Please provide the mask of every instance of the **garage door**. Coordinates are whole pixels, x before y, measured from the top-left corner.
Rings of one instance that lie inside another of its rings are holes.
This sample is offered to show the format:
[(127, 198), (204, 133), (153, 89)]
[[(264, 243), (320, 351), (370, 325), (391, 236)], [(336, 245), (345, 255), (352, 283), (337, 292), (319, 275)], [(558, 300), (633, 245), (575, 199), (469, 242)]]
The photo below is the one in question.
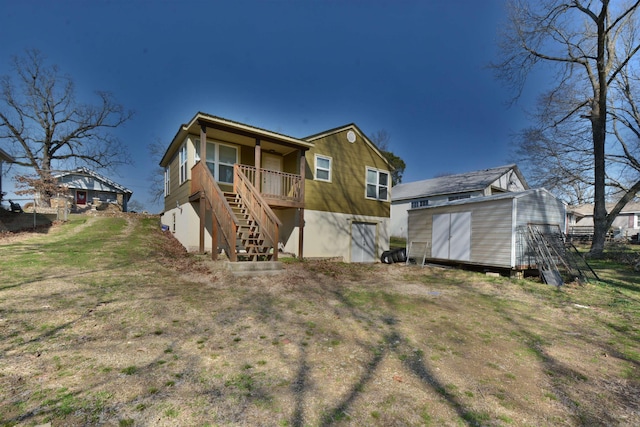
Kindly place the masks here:
[(375, 262), (376, 258), (376, 247), (375, 243), (376, 229), (376, 224), (359, 222), (353, 222), (351, 229), (352, 242), (351, 243), (351, 262), (355, 262), (368, 263)]

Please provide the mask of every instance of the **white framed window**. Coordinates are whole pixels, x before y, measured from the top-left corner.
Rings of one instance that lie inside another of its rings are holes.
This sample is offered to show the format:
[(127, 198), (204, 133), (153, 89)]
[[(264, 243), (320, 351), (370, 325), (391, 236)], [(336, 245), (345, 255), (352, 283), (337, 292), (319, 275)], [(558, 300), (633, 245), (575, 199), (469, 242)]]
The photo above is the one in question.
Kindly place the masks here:
[(170, 193), (170, 166), (167, 166), (164, 171), (164, 195), (165, 197), (169, 195)]
[(179, 184), (180, 184), (184, 183), (187, 179), (187, 146), (185, 142), (180, 149), (179, 156), (179, 169), (180, 167)]
[(448, 201), (453, 201), (458, 200), (467, 199), (471, 197), (470, 194), (466, 194), (462, 195), (458, 195), (450, 196), (448, 197)]
[(388, 191), (389, 185), (389, 174), (387, 171), (383, 171), (368, 167), (366, 169), (366, 198), (387, 201), (389, 193)]
[[(233, 170), (234, 164), (238, 162), (238, 150), (236, 146), (215, 142), (211, 142), (207, 141), (206, 164), (211, 173), (218, 182), (232, 184), (233, 182)], [(196, 152), (196, 161), (200, 160), (200, 145), (199, 140), (195, 140)]]
[(331, 177), (332, 163), (332, 159), (331, 157), (315, 154), (315, 180), (322, 181), (331, 182), (332, 176)]
[(428, 206), (428, 199), (424, 199), (422, 200), (411, 201), (411, 208), (416, 208)]

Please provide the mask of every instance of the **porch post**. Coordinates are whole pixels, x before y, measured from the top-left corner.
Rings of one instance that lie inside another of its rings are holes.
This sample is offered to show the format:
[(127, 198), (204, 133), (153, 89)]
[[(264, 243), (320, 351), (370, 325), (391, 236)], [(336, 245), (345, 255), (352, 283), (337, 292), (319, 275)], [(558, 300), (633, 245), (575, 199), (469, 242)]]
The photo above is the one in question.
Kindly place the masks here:
[(260, 139), (256, 138), (255, 155), (255, 166), (256, 170), (255, 175), (255, 181), (253, 184), (260, 194), (261, 192), (261, 185), (260, 187), (261, 179), (261, 143)]
[(199, 200), (199, 253), (202, 254), (205, 252), (204, 241), (206, 206), (205, 207), (206, 200), (203, 194), (201, 192)]
[(200, 129), (200, 158), (202, 162), (203, 160), (205, 167), (206, 165), (206, 160), (207, 156), (206, 149), (207, 144), (206, 141), (206, 129), (207, 131), (206, 125), (201, 124)]
[[(300, 189), (300, 195), (303, 205), (304, 206), (305, 194), (305, 182), (306, 164), (305, 151), (301, 150), (299, 152), (299, 159), (300, 171), (299, 173), (301, 178)], [(304, 208), (305, 207), (301, 207), (298, 212), (299, 233), (298, 252), (298, 258), (303, 260), (304, 234)]]
[(217, 260), (218, 250), (217, 246), (218, 242), (218, 227), (215, 215), (215, 213), (212, 209), (212, 251), (211, 258), (214, 262), (215, 261)]

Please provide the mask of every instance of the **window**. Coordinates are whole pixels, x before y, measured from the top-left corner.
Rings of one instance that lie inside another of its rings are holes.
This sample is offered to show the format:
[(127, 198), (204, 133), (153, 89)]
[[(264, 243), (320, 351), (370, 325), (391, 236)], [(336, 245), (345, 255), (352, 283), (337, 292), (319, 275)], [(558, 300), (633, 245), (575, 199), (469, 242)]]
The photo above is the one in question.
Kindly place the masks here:
[(331, 182), (331, 168), (332, 158), (328, 157), (315, 154), (315, 179), (321, 181), (326, 181)]
[(184, 183), (187, 179), (187, 148), (186, 144), (182, 144), (184, 145), (180, 148), (179, 156), (180, 178), (179, 182), (180, 184)]
[(165, 197), (169, 195), (170, 193), (170, 168), (171, 167), (167, 166), (164, 171), (164, 195)]
[(366, 198), (388, 201), (388, 190), (389, 176), (388, 172), (369, 168), (366, 169)]
[(448, 201), (453, 201), (457, 200), (466, 199), (470, 198), (470, 195), (468, 194), (464, 195), (460, 195), (450, 196), (448, 197)]
[(416, 201), (412, 201), (411, 204), (411, 208), (416, 208), (428, 206), (428, 200), (418, 200)]
[[(233, 184), (233, 167), (236, 162), (237, 164), (237, 149), (236, 147), (219, 143), (207, 142), (206, 165), (216, 180), (219, 182)], [(196, 161), (200, 160), (200, 147), (199, 140), (195, 140), (196, 150)]]

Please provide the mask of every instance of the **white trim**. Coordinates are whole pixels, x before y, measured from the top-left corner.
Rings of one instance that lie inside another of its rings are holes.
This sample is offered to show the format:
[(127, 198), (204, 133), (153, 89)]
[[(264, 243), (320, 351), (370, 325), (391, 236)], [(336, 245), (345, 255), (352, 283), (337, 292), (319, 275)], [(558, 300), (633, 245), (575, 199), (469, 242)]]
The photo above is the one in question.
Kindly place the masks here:
[[(327, 182), (332, 182), (332, 157), (320, 154), (315, 154), (314, 159), (314, 180), (318, 181)], [(324, 160), (328, 160), (329, 164), (329, 168), (325, 168), (318, 166), (318, 160), (319, 158)], [(328, 174), (328, 179), (318, 178), (318, 170), (322, 171), (326, 171)]]
[(188, 153), (186, 141), (182, 145), (179, 150), (179, 185), (183, 184), (187, 179), (188, 163), (188, 157), (187, 153)]
[[(389, 201), (390, 191), (390, 182), (391, 176), (389, 171), (383, 170), (368, 166), (366, 166), (365, 177), (365, 198), (370, 200)], [(376, 197), (370, 197), (368, 194), (368, 185), (375, 185), (376, 189)], [(368, 181), (369, 171), (376, 172), (376, 183), (371, 183)], [(380, 175), (384, 173), (387, 177), (387, 185), (380, 185)], [(380, 188), (386, 188), (386, 198), (380, 198)]]
[(170, 165), (167, 165), (164, 170), (164, 196), (166, 197), (170, 195), (170, 189), (171, 191), (170, 184)]
[[(238, 161), (239, 150), (237, 145), (223, 142), (215, 140), (207, 139), (206, 144), (208, 145), (207, 149), (207, 153), (210, 153), (209, 146), (213, 146), (214, 159), (212, 163), (205, 158), (205, 164), (211, 172), (209, 165), (213, 165), (213, 169), (212, 173), (216, 181), (226, 184), (233, 184), (233, 175), (230, 181), (221, 181), (219, 174), (219, 167), (222, 166), (233, 167), (234, 164), (239, 162)], [(233, 148), (235, 151), (235, 158), (234, 163), (225, 163), (220, 162), (220, 158), (219, 147), (222, 146)], [(195, 139), (195, 136), (193, 140), (195, 151), (194, 157), (196, 162), (201, 160), (199, 151), (200, 149), (200, 139)]]

